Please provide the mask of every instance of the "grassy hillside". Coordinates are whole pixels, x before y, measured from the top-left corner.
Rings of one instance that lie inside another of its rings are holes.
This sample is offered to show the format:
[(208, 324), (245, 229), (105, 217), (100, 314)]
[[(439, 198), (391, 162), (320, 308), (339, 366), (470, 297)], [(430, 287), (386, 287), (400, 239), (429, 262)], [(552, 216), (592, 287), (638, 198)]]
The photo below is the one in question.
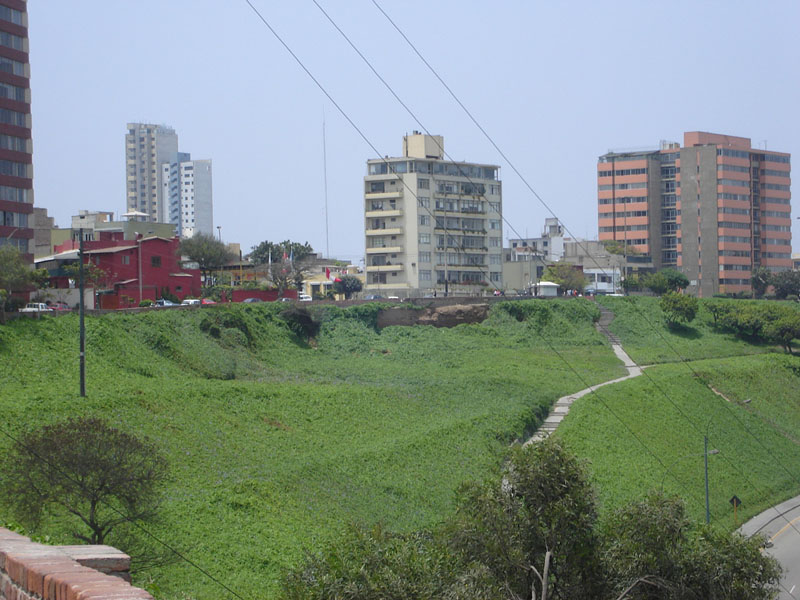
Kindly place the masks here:
[[(591, 323), (598, 309), (586, 301), (497, 305), (486, 323), (449, 329), (392, 327), (379, 332), (374, 327), (378, 305), (320, 311), (321, 331), (312, 345), (295, 336), (278, 313), (285, 307), (269, 304), (116, 314), (87, 319), (88, 399), (77, 396), (77, 318), (73, 316), (16, 321), (0, 329), (0, 361), (12, 367), (0, 371), (0, 424), (9, 431), (78, 414), (101, 415), (126, 429), (148, 435), (160, 444), (170, 460), (172, 477), (157, 532), (245, 597), (273, 597), (281, 569), (297, 560), (304, 547), (314, 548), (334, 540), (348, 523), (384, 523), (391, 528), (405, 531), (439, 522), (451, 508), (454, 488), (465, 479), (481, 477), (496, 466), (506, 446), (537, 426), (556, 397), (622, 374), (621, 366)], [(218, 598), (221, 590), (181, 562), (137, 575), (138, 583), (157, 582), (150, 587), (164, 597)], [(38, 531), (59, 542), (69, 541), (58, 523), (43, 523)], [(552, 351), (550, 344), (579, 371), (577, 375)]]
[[(704, 307), (708, 301), (701, 300), (698, 314), (694, 321), (683, 328), (672, 330), (666, 327), (659, 305), (659, 299), (654, 297), (597, 297), (599, 302), (614, 312), (616, 316), (609, 329), (619, 337), (623, 346), (633, 359), (642, 364), (678, 362), (682, 359), (694, 360), (712, 357), (722, 357), (761, 353), (773, 350), (772, 346), (755, 344), (738, 338), (732, 334), (714, 329), (712, 316)], [(736, 300), (728, 302), (744, 303), (749, 301)]]

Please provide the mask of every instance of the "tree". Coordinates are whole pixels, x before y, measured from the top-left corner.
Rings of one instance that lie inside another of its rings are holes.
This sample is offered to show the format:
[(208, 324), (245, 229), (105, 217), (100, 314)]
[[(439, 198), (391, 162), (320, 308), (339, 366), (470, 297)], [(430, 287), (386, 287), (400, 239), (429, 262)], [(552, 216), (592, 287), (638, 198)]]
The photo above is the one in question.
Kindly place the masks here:
[(334, 283), (333, 288), (336, 293), (344, 294), (346, 299), (350, 299), (354, 293), (361, 291), (363, 287), (361, 280), (357, 277), (352, 275), (344, 275), (335, 280)]
[(644, 278), (643, 285), (657, 295), (662, 295), (671, 289), (668, 278), (661, 272), (648, 274)]
[(643, 281), (643, 277), (636, 273), (632, 273), (624, 278), (622, 282), (622, 287), (626, 292), (635, 291), (639, 291), (642, 289)]
[[(90, 261), (83, 264), (84, 270), (84, 280), (85, 286), (89, 288), (100, 289), (104, 287), (107, 283), (108, 275), (106, 271), (94, 263)], [(74, 281), (77, 287), (80, 276), (80, 262), (64, 265), (63, 269), (67, 276)]]
[(10, 297), (12, 292), (23, 291), (31, 282), (31, 271), (27, 264), (25, 263), (21, 254), (17, 249), (9, 245), (0, 246), (0, 323), (5, 323), (5, 317), (6, 303)]
[(789, 354), (793, 354), (791, 344), (793, 339), (800, 339), (800, 313), (788, 314), (777, 319), (767, 322), (763, 329), (763, 334), (765, 338), (775, 343), (779, 343)]
[(571, 264), (563, 262), (548, 265), (541, 279), (546, 281), (550, 281), (557, 284), (564, 290), (577, 290), (582, 292), (586, 285), (586, 279), (581, 270)]
[(542, 442), (514, 448), (501, 478), (482, 484), (472, 484), (462, 487), (456, 517), (451, 530), (451, 544), (466, 563), (479, 564), (486, 569), (496, 588), (507, 590), (503, 597), (524, 599), (544, 596), (544, 587), (548, 588), (548, 598), (593, 598), (598, 596), (601, 578), (598, 569), (594, 526), (596, 519), (594, 494), (584, 469), (576, 457), (568, 452), (552, 437)]
[(756, 268), (752, 273), (751, 278), (751, 284), (753, 292), (753, 296), (756, 298), (761, 298), (765, 294), (767, 289), (771, 282), (771, 272), (764, 266)]
[(660, 300), (660, 306), (667, 322), (671, 326), (679, 322), (690, 322), (695, 318), (699, 304), (697, 298), (671, 291), (662, 296)]
[(757, 536), (750, 538), (711, 529), (706, 526), (693, 527), (686, 516), (684, 505), (680, 499), (652, 492), (648, 496), (613, 512), (601, 528), (600, 540), (603, 568), (614, 598), (628, 590), (624, 597), (632, 599), (672, 600), (718, 598), (735, 598), (741, 600), (764, 600), (774, 597), (780, 574), (780, 567), (775, 559), (761, 553), (764, 539)]
[(308, 242), (302, 244), (288, 240), (279, 243), (275, 243), (268, 241), (263, 241), (256, 246), (252, 247), (252, 251), (250, 257), (253, 263), (258, 264), (267, 264), (277, 262), (284, 260), (303, 261), (309, 257), (314, 253), (313, 249)]
[(683, 273), (671, 268), (665, 268), (660, 271), (666, 278), (668, 283), (669, 289), (676, 292), (685, 289), (689, 284), (689, 280)]
[(1, 458), (2, 478), (0, 482), (0, 500), (20, 522), (34, 527), (45, 514), (68, 522), (76, 538), (90, 544), (103, 544), (115, 527), (126, 523), (150, 521), (155, 517), (159, 498), (159, 488), (166, 480), (167, 464), (154, 444), (145, 438), (139, 438), (110, 426), (104, 420), (88, 417), (72, 419), (25, 432), (16, 444)]
[(771, 275), (771, 282), (775, 290), (775, 294), (778, 299), (784, 299), (790, 296), (800, 296), (800, 271), (782, 271)]
[(210, 274), (230, 262), (235, 258), (233, 253), (220, 241), (212, 235), (197, 233), (193, 237), (180, 240), (179, 254), (187, 256), (192, 261), (197, 262), (206, 286), (211, 286)]

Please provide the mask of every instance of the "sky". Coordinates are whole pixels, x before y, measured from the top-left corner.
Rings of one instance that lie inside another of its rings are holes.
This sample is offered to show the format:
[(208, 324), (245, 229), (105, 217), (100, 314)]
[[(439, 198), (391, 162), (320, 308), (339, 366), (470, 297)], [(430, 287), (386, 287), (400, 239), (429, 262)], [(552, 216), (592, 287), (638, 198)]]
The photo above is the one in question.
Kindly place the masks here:
[[(505, 237), (539, 236), (550, 208), (574, 236), (597, 239), (596, 158), (610, 149), (655, 148), (661, 140), (682, 141), (684, 131), (702, 130), (752, 138), (753, 146), (800, 155), (799, 3), (794, 0), (709, 0), (574, 2), (443, 0), (376, 0), (459, 98), (542, 200), (537, 199), (370, 0), (316, 0), (419, 119), (419, 124), (381, 83), (311, 0), (250, 0), (333, 99), (319, 89), (244, 0), (30, 0), (29, 6), (35, 205), (46, 208), (62, 228), (82, 209), (125, 212), (124, 138), (128, 121), (166, 124), (177, 130), (180, 150), (213, 162), (214, 223), (225, 242), (239, 242), (245, 252), (263, 240), (309, 242), (319, 252), (357, 264), (364, 254), (363, 180), (367, 159), (401, 154), (402, 136), (418, 129), (445, 136), (445, 150), (453, 159), (501, 165)], [(326, 233), (323, 120), (326, 138), (328, 215)], [(800, 214), (800, 200), (793, 199), (793, 219)], [(800, 235), (794, 234), (794, 252), (800, 251)], [(338, 111), (337, 104), (369, 142)]]

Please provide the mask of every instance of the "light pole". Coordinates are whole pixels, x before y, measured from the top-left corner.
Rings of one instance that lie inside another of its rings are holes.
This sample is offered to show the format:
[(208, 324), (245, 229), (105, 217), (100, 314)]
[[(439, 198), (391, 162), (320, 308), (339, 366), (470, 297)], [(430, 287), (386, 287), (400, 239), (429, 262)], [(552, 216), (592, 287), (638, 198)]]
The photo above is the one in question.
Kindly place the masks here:
[(221, 243), (221, 226), (218, 225), (216, 228), (218, 229), (218, 238)]
[(141, 304), (143, 297), (142, 267), (142, 257), (141, 234), (135, 231), (136, 238), (138, 249), (138, 265), (139, 299), (139, 304)]
[[(708, 437), (704, 435), (704, 451), (702, 455), (704, 458), (704, 472), (705, 494), (705, 502), (706, 524), (710, 524), (710, 507), (709, 484), (708, 461), (708, 455), (715, 455), (720, 453), (719, 449), (708, 450)], [(681, 456), (674, 460), (671, 466), (674, 466), (683, 459), (700, 457), (702, 454), (691, 454), (687, 455)], [(663, 492), (665, 480), (669, 470), (665, 470), (660, 487)]]

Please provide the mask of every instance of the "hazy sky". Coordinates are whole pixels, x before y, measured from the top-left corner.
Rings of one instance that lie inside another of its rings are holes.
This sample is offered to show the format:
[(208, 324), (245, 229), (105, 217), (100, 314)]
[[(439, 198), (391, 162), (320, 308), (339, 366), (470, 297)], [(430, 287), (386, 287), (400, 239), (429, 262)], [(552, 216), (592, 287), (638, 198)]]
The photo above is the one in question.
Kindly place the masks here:
[[(363, 255), (363, 180), (366, 160), (375, 154), (286, 52), (244, 0), (33, 0), (29, 1), (35, 200), (64, 228), (79, 209), (125, 211), (124, 137), (128, 121), (164, 123), (177, 129), (181, 150), (213, 161), (215, 225), (221, 225), (223, 241), (240, 242), (245, 251), (262, 240), (309, 241), (317, 251), (325, 251), (322, 121), (326, 119), (330, 254), (356, 263)], [(770, 1), (576, 2), (440, 0), (378, 0), (573, 234), (596, 238), (596, 159), (610, 148), (654, 147), (662, 140), (682, 141), (683, 131), (700, 130), (750, 137), (755, 145), (800, 156), (800, 83), (798, 79), (800, 4), (794, 0)], [(539, 235), (546, 211), (369, 0), (318, 0), (432, 133), (445, 136), (445, 149), (454, 159), (499, 164), (504, 185), (504, 216), (521, 235)], [(250, 0), (383, 155), (400, 155), (402, 135), (420, 128), (374, 76), (310, 0)], [(792, 219), (800, 213), (795, 199)]]

